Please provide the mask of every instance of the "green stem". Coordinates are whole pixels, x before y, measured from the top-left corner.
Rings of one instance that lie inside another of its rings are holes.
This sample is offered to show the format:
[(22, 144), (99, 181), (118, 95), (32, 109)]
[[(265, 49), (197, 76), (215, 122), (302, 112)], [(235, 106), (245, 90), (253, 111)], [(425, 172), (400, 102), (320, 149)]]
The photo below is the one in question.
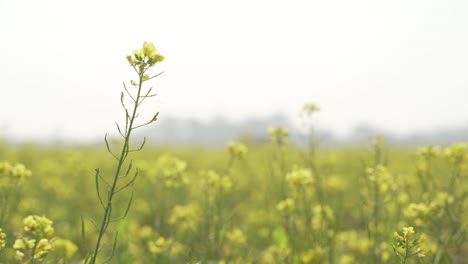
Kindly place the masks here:
[(139, 72), (139, 84), (137, 96), (135, 99), (133, 111), (125, 138), (124, 144), (121, 152), (113, 182), (110, 189), (108, 190), (107, 201), (104, 214), (98, 236), (94, 252), (91, 262), (93, 264), (95, 264), (100, 248), (101, 241), (104, 234), (111, 220), (111, 211), (113, 198), (120, 173), (123, 164), (129, 152), (129, 143), (134, 121), (136, 116), (137, 110), (139, 103), (141, 91), (143, 80), (144, 71)]
[(10, 198), (13, 192), (17, 190), (19, 183), (19, 179), (15, 179), (15, 181), (14, 183), (10, 183), (10, 188), (7, 188), (4, 198), (3, 202), (3, 206), (1, 209), (0, 222), (2, 226), (5, 225), (10, 208)]
[(405, 255), (403, 260), (403, 264), (405, 264), (409, 254), (409, 248), (407, 244), (405, 250)]
[(235, 156), (231, 155), (227, 164), (224, 171), (224, 174), (227, 175), (229, 174), (232, 167), (234, 163), (235, 158), (233, 157)]

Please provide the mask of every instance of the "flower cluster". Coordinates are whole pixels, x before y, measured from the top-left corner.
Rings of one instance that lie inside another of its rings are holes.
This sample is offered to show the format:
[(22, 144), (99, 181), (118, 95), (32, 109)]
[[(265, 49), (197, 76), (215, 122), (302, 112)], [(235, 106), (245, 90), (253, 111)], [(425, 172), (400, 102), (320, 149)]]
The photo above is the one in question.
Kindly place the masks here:
[(295, 203), (293, 199), (292, 198), (288, 198), (284, 200), (279, 202), (276, 207), (278, 211), (285, 212), (285, 213), (289, 213), (293, 211), (295, 207)]
[(226, 235), (225, 235), (227, 240), (235, 244), (242, 245), (246, 244), (247, 240), (247, 238), (243, 232), (239, 228), (235, 229), (226, 233)]
[(274, 245), (269, 247), (264, 251), (262, 255), (262, 259), (261, 263), (268, 264), (284, 263), (288, 263), (287, 260), (289, 257), (291, 253), (291, 249), (289, 247), (285, 246)]
[(420, 237), (414, 237), (415, 232), (413, 227), (402, 227), (402, 234), (397, 233), (399, 232), (394, 232), (394, 236), (396, 240), (396, 244), (393, 247), (395, 254), (401, 258), (405, 261), (410, 257), (414, 256), (423, 257), (425, 256), (425, 252), (420, 246), (426, 241), (426, 237), (423, 233)]
[(228, 191), (230, 190), (232, 186), (232, 182), (229, 176), (221, 176), (215, 172), (211, 170), (209, 170), (201, 173), (204, 175), (204, 184), (208, 189), (208, 191), (215, 191), (219, 193), (223, 193)]
[(160, 62), (164, 60), (164, 56), (158, 53), (153, 43), (150, 43), (145, 41), (142, 48), (139, 50), (135, 50), (133, 51), (133, 55), (129, 55), (128, 54), (127, 59), (130, 64), (131, 65), (135, 67), (136, 66), (142, 67), (144, 68), (148, 66), (153, 66), (158, 62)]
[(231, 142), (228, 145), (228, 150), (232, 157), (234, 157), (238, 159), (243, 159), (246, 155), (248, 151), (248, 149), (246, 145), (241, 143)]
[(28, 232), (31, 236), (26, 236), (24, 235), (18, 238), (14, 243), (13, 248), (16, 249), (16, 256), (17, 260), (25, 263), (34, 262), (34, 260), (41, 260), (45, 258), (49, 253), (52, 248), (52, 244), (51, 240), (53, 236), (54, 232), (54, 228), (52, 226), (52, 221), (44, 216), (31, 215), (23, 219), (24, 231)]
[(173, 225), (177, 225), (180, 229), (185, 230), (196, 230), (197, 225), (199, 218), (199, 210), (197, 206), (190, 204), (188, 205), (176, 205), (173, 209), (170, 217), (168, 221), (169, 224)]
[(446, 192), (437, 192), (435, 197), (432, 201), (417, 203), (410, 203), (404, 211), (403, 210), (403, 215), (408, 219), (413, 221), (416, 226), (421, 226), (425, 224), (425, 220), (430, 221), (436, 218), (441, 218), (446, 217), (447, 207), (454, 203), (454, 197)]
[(287, 136), (288, 138), (289, 133), (288, 129), (280, 127), (273, 127), (268, 129), (268, 133), (270, 134), (270, 140), (278, 144), (279, 145), (283, 145), (281, 144), (285, 143)]
[(439, 146), (427, 145), (429, 146), (420, 147), (417, 151), (418, 155), (419, 155), (425, 159), (428, 160), (432, 158), (434, 158), (440, 155), (441, 151), (440, 147)]
[(335, 219), (333, 211), (329, 206), (328, 206), (317, 205), (312, 208), (313, 215), (312, 222), (312, 228), (315, 230), (325, 230), (329, 228), (329, 227), (333, 225)]
[(468, 144), (464, 143), (457, 143), (445, 149), (445, 156), (449, 158), (450, 162), (454, 164), (459, 164), (463, 162), (464, 160), (468, 155)]
[(188, 184), (189, 180), (186, 174), (187, 163), (184, 161), (174, 157), (167, 155), (163, 155), (158, 159), (156, 163), (156, 167), (158, 171), (155, 178), (159, 179), (163, 182), (165, 187), (170, 188), (176, 189), (184, 185)]
[(27, 169), (25, 165), (21, 163), (17, 163), (13, 165), (6, 161), (1, 161), (0, 164), (0, 174), (7, 174), (11, 176), (19, 178), (23, 178), (32, 176), (32, 174), (31, 170)]
[(394, 180), (391, 174), (385, 166), (381, 165), (377, 165), (376, 167), (370, 167), (366, 169), (366, 172), (369, 180), (376, 183), (378, 187), (378, 190), (383, 193), (387, 192), (390, 189), (395, 189), (396, 187)]
[(317, 104), (313, 103), (305, 103), (302, 108), (302, 112), (308, 115), (311, 115), (312, 113), (320, 111), (319, 105), (318, 107)]
[(303, 187), (312, 184), (314, 181), (313, 175), (311, 170), (306, 168), (295, 168), (295, 169), (286, 175), (286, 181), (291, 185), (295, 187)]
[(300, 256), (301, 263), (323, 263), (326, 259), (327, 255), (327, 251), (324, 247), (317, 246), (302, 253)]
[(65, 239), (58, 238), (60, 239), (55, 239), (53, 244), (53, 248), (56, 253), (61, 256), (65, 259), (68, 259), (75, 255), (78, 249), (77, 245), (72, 242), (72, 241)]
[(172, 244), (172, 241), (163, 237), (160, 237), (156, 239), (156, 240), (148, 242), (148, 247), (151, 253), (155, 255), (158, 255), (163, 253), (166, 251), (168, 251)]

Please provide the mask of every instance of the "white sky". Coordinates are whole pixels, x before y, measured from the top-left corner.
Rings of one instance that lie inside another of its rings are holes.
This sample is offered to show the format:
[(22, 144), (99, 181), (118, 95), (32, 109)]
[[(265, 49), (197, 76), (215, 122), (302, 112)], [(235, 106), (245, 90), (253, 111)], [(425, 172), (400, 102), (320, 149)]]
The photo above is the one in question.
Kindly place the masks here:
[(300, 1), (248, 0), (226, 1), (118, 1), (0, 0), (0, 134), (20, 138), (63, 136), (77, 138), (92, 138), (113, 130), (113, 122), (121, 120), (122, 114), (119, 104), (121, 83), (133, 77), (133, 71), (124, 58), (145, 41), (151, 41), (167, 59), (157, 67), (165, 74), (153, 82), (159, 96), (148, 105), (144, 112), (160, 111), (162, 116), (198, 117), (204, 121), (223, 114), (231, 120), (241, 120), (251, 116), (259, 117), (281, 112), (294, 117), (304, 102), (315, 101), (321, 106), (320, 127), (343, 133), (364, 122), (397, 133), (409, 133), (417, 130), (464, 126), (468, 121), (468, 0), (423, 0), (361, 1), (341, 0)]

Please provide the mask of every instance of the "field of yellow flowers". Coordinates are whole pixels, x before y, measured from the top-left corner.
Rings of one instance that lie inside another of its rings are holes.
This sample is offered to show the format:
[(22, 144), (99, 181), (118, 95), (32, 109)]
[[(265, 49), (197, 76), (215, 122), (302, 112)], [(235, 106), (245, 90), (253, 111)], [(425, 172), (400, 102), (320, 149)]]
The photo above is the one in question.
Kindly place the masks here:
[[(311, 129), (307, 147), (298, 147), (288, 143), (289, 130), (276, 126), (268, 130), (270, 140), (263, 142), (231, 142), (224, 148), (145, 146), (146, 139), (136, 143), (132, 131), (157, 121), (158, 113), (148, 120), (138, 120), (140, 104), (156, 95), (143, 84), (162, 74), (150, 75), (153, 66), (164, 60), (152, 43), (144, 42), (143, 47), (126, 58), (138, 77), (124, 86), (120, 101), (125, 114), (125, 122), (115, 124), (120, 138), (105, 137), (105, 145), (56, 146), (31, 144), (12, 145), (0, 140), (0, 263), (85, 263), (135, 263), (242, 264), (246, 263), (275, 264), (326, 263), (333, 264), (370, 263), (468, 263), (467, 229), (468, 225), (468, 144), (460, 143), (449, 146), (423, 146), (417, 149), (405, 149), (386, 146), (383, 139), (378, 137), (366, 147), (320, 149)], [(314, 104), (306, 104), (303, 109), (305, 120), (320, 109)]]
[[(413, 150), (386, 147), (380, 138), (366, 148), (303, 149), (288, 145), (286, 129), (270, 129), (271, 141), (260, 143), (231, 143), (224, 149), (149, 146), (132, 156), (139, 173), (137, 179), (114, 200), (116, 216), (124, 214), (131, 197), (132, 205), (126, 217), (111, 225), (102, 245), (100, 263), (112, 255), (110, 263), (462, 263), (468, 256), (466, 228), (468, 224), (467, 207), (468, 145), (459, 143), (446, 147), (428, 146)], [(102, 174), (110, 173), (114, 164), (103, 146), (46, 147), (32, 144), (13, 146), (3, 142), (0, 146), (0, 180), (1, 188), (0, 229), (0, 262), (8, 263), (82, 263), (93, 247), (99, 227), (96, 220), (103, 214), (96, 192), (95, 169), (99, 167)]]

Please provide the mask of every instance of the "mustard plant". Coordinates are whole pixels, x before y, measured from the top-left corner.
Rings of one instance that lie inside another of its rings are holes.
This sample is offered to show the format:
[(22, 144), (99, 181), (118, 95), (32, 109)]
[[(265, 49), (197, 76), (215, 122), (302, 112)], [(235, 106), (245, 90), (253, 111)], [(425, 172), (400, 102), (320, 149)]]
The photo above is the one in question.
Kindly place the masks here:
[[(279, 190), (281, 199), (287, 198), (287, 192), (285, 184), (285, 180), (284, 176), (287, 171), (287, 164), (285, 158), (285, 149), (284, 149), (287, 144), (287, 139), (289, 135), (289, 129), (282, 127), (272, 127), (268, 129), (268, 133), (270, 136), (270, 140), (273, 145), (272, 157), (272, 161), (268, 165), (270, 170), (271, 178), (275, 180), (271, 182), (271, 186), (274, 191), (279, 185)], [(275, 171), (279, 169), (279, 172)]]
[(45, 216), (31, 215), (23, 219), (23, 221), (25, 234), (20, 235), (15, 241), (13, 247), (16, 251), (16, 259), (21, 263), (33, 264), (44, 260), (45, 257), (49, 254), (52, 249), (54, 230), (52, 226), (53, 222)]
[(78, 250), (78, 248), (76, 244), (69, 240), (65, 239), (58, 238), (53, 241), (53, 250), (55, 253), (59, 258), (58, 264), (63, 264), (68, 263), (69, 260), (75, 255)]
[(223, 230), (227, 220), (225, 213), (225, 208), (223, 203), (225, 200), (226, 194), (231, 191), (233, 183), (230, 176), (225, 175), (221, 175), (212, 170), (210, 170), (201, 172), (202, 176), (202, 180), (201, 184), (204, 195), (203, 207), (202, 207), (204, 215), (201, 228), (202, 234), (205, 238), (205, 248), (204, 261), (208, 261), (212, 258), (219, 259), (221, 252), (221, 248), (223, 237)]
[(6, 222), (10, 212), (12, 204), (13, 197), (17, 192), (19, 188), (24, 181), (25, 178), (32, 176), (32, 172), (25, 165), (21, 163), (12, 164), (6, 161), (0, 161), (0, 200), (1, 204), (0, 209), (0, 224), (4, 225)]
[[(164, 60), (164, 57), (158, 53), (155, 47), (152, 43), (144, 42), (143, 47), (139, 50), (135, 50), (132, 55), (127, 55), (127, 60), (136, 73), (139, 79), (129, 81), (134, 90), (129, 90), (125, 84), (123, 84), (125, 92), (121, 92), (121, 104), (125, 112), (125, 125), (121, 126), (116, 122), (117, 129), (123, 140), (123, 145), (119, 153), (114, 153), (105, 134), (105, 141), (108, 152), (114, 157), (117, 162), (115, 173), (110, 179), (103, 176), (97, 168), (96, 171), (95, 181), (96, 185), (96, 191), (103, 210), (103, 215), (100, 224), (97, 228), (98, 232), (96, 243), (93, 251), (90, 257), (86, 261), (95, 264), (98, 258), (103, 237), (111, 223), (126, 218), (132, 202), (133, 192), (130, 198), (124, 214), (118, 218), (113, 215), (114, 203), (114, 198), (116, 194), (125, 189), (132, 186), (138, 174), (138, 170), (135, 171), (132, 178), (123, 184), (118, 185), (125, 177), (129, 176), (132, 170), (132, 161), (129, 162), (125, 170), (124, 166), (130, 153), (138, 151), (142, 149), (146, 141), (146, 138), (138, 148), (131, 148), (131, 139), (132, 133), (137, 129), (150, 124), (157, 120), (158, 113), (155, 114), (152, 119), (141, 124), (135, 123), (138, 117), (141, 104), (147, 99), (156, 95), (152, 93), (152, 88), (147, 89), (143, 89), (143, 84), (148, 81), (160, 75), (161, 73), (151, 76), (148, 71), (158, 63)], [(101, 193), (100, 183), (106, 186), (105, 195)], [(115, 253), (113, 251), (105, 262), (110, 261)], [(114, 250), (117, 242), (117, 233), (114, 239), (113, 248)], [(130, 109), (127, 105), (125, 99), (130, 99)]]
[(314, 119), (316, 113), (320, 111), (320, 107), (316, 103), (310, 102), (303, 105), (300, 114), (300, 118), (302, 119), (303, 125), (306, 130), (305, 140), (306, 144), (305, 158), (307, 166), (309, 166), (316, 178), (314, 185), (317, 193), (317, 197), (320, 203), (324, 203), (325, 199), (324, 195), (325, 195), (323, 188), (324, 182), (318, 168), (317, 155), (320, 143), (316, 130)]
[(367, 215), (367, 226), (368, 238), (371, 242), (371, 246), (369, 249), (369, 261), (377, 263), (381, 257), (382, 251), (380, 246), (384, 241), (384, 236), (385, 224), (392, 221), (391, 215), (388, 204), (395, 197), (395, 192), (398, 188), (395, 182), (393, 175), (387, 167), (387, 159), (385, 151), (385, 142), (383, 138), (378, 136), (374, 139), (373, 146), (373, 162), (365, 168), (364, 178), (365, 186), (366, 187), (362, 192), (364, 195), (363, 200), (367, 205), (362, 212), (362, 214)]
[(415, 232), (413, 227), (402, 227), (402, 234), (398, 233), (399, 232), (394, 232), (394, 236), (396, 241), (393, 247), (394, 252), (397, 257), (401, 263), (406, 264), (409, 259), (410, 258), (415, 256), (419, 258), (425, 257), (426, 253), (422, 247), (422, 245), (426, 240), (426, 235), (423, 234), (418, 237), (414, 236)]
[(245, 144), (232, 141), (228, 143), (228, 149), (230, 156), (230, 157), (225, 169), (225, 174), (229, 173), (236, 159), (237, 160), (241, 160), (245, 158), (248, 152), (248, 148)]
[(429, 185), (433, 183), (433, 160), (440, 156), (441, 151), (439, 146), (427, 145), (429, 146), (420, 147), (417, 151), (418, 157), (419, 155), (419, 160), (417, 168), (417, 175), (421, 186), (424, 193), (432, 192), (433, 186)]

